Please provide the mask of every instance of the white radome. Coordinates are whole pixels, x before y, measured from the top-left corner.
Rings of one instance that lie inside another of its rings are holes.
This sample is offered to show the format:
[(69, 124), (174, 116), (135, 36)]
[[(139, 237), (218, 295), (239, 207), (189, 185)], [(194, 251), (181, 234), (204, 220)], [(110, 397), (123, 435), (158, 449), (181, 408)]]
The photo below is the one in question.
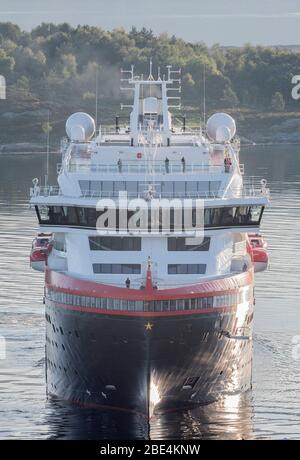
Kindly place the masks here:
[(227, 142), (231, 140), (234, 136), (236, 132), (236, 127), (235, 120), (229, 115), (225, 113), (216, 113), (209, 118), (207, 122), (207, 134), (210, 140), (216, 142)]
[(90, 140), (93, 136), (95, 132), (95, 121), (91, 116), (86, 113), (82, 112), (76, 112), (70, 116), (67, 120), (66, 125), (66, 132), (70, 140), (80, 142), (84, 142)]

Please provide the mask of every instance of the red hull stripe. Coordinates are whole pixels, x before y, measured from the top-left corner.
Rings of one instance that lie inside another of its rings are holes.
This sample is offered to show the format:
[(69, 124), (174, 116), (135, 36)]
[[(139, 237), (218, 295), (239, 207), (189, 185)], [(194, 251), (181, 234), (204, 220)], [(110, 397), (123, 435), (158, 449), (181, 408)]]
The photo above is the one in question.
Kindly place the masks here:
[(78, 278), (51, 270), (47, 268), (45, 275), (45, 286), (60, 292), (69, 293), (81, 296), (89, 296), (105, 298), (112, 298), (130, 300), (166, 300), (205, 297), (210, 296), (227, 294), (237, 292), (241, 287), (253, 284), (253, 269), (243, 273), (229, 277), (204, 282), (202, 281), (196, 284), (178, 287), (170, 289), (145, 289), (141, 290), (137, 289), (130, 289), (108, 285)]
[(113, 310), (108, 310), (96, 308), (88, 307), (73, 306), (59, 303), (51, 301), (47, 298), (47, 303), (51, 306), (61, 308), (67, 310), (76, 311), (86, 313), (91, 313), (104, 315), (121, 316), (146, 317), (180, 316), (216, 313), (223, 313), (237, 310), (235, 306), (216, 307), (212, 307), (204, 309), (186, 310), (175, 311), (169, 312), (144, 312)]

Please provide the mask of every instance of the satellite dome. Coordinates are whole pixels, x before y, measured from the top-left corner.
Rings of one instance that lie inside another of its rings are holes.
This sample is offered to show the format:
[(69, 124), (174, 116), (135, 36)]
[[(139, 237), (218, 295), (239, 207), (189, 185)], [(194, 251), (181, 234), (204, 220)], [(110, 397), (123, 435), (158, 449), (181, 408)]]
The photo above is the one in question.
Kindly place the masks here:
[(95, 132), (95, 124), (94, 120), (91, 116), (86, 113), (82, 112), (76, 112), (70, 116), (67, 120), (66, 125), (66, 132), (68, 136), (72, 141), (85, 142), (89, 141), (93, 136)]
[(207, 122), (207, 134), (210, 140), (216, 142), (227, 142), (231, 140), (234, 136), (236, 132), (236, 127), (235, 120), (229, 115), (225, 113), (216, 113), (209, 118)]

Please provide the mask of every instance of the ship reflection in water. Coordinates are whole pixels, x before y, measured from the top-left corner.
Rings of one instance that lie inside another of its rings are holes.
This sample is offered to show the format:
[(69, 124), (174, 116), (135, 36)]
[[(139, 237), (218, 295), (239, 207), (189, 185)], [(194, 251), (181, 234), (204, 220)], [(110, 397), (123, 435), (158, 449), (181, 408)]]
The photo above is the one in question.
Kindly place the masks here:
[(114, 411), (101, 411), (77, 408), (55, 401), (48, 401), (47, 406), (47, 424), (49, 428), (51, 439), (88, 439), (92, 440), (109, 439), (219, 439), (251, 439), (253, 435), (251, 422), (252, 418), (251, 394), (227, 396), (223, 401), (191, 410), (174, 412), (152, 416), (149, 427), (146, 420), (140, 415)]
[[(300, 439), (299, 415), (300, 411), (299, 391), (300, 387), (299, 362), (293, 359), (293, 337), (300, 334), (299, 309), (299, 270), (300, 248), (299, 233), (300, 211), (300, 146), (272, 146), (243, 149), (243, 160), (248, 172), (266, 176), (272, 192), (273, 202), (262, 229), (268, 239), (271, 261), (271, 270), (264, 273), (260, 279), (257, 275), (253, 343), (254, 347), (253, 390), (243, 395), (228, 396), (224, 401), (184, 412), (177, 412), (152, 416), (150, 434), (143, 418), (134, 414), (92, 411), (70, 406), (54, 401), (46, 401), (45, 390), (44, 355), (45, 327), (44, 308), (42, 303), (43, 281), (42, 274), (32, 272), (29, 267), (28, 248), (35, 233), (33, 211), (28, 209), (26, 194), (32, 178), (40, 173), (43, 164), (42, 155), (0, 155), (0, 241), (1, 249), (0, 272), (1, 285), (0, 294), (0, 335), (6, 338), (7, 358), (0, 361), (0, 410), (5, 416), (0, 417), (0, 439), (84, 439), (194, 439)], [(56, 173), (55, 166), (59, 157), (52, 155), (52, 178)], [(154, 388), (153, 397), (158, 394)]]
[(251, 394), (239, 394), (235, 395), (226, 396), (223, 401), (211, 404), (191, 410), (183, 412), (178, 412), (152, 417), (150, 435), (152, 439), (229, 439), (233, 440), (244, 439), (250, 439), (253, 437), (251, 421), (252, 417)]

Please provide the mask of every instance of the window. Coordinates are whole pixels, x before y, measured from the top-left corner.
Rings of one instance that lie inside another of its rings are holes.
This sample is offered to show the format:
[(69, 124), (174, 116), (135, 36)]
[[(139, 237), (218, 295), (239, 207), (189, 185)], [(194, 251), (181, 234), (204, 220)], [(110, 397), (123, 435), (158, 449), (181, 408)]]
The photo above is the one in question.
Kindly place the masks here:
[(185, 184), (187, 184), (183, 181), (178, 181), (174, 183), (175, 189), (174, 188), (175, 196), (180, 196), (185, 195)]
[(115, 195), (118, 195), (120, 191), (121, 192), (125, 191), (126, 189), (125, 181), (118, 181), (114, 182), (114, 189)]
[(141, 300), (139, 300), (135, 302), (133, 301), (129, 301), (129, 305), (134, 307), (132, 308), (136, 310), (134, 311), (143, 311), (143, 301)]
[(177, 301), (177, 309), (179, 310), (183, 310), (184, 308), (184, 299), (180, 299), (178, 300)]
[(213, 227), (219, 226), (221, 222), (220, 223), (221, 215), (221, 208), (213, 208), (211, 209), (210, 220), (211, 218), (210, 222)]
[(197, 309), (197, 299), (195, 298), (191, 298), (191, 309)]
[[(202, 242), (195, 244), (186, 244), (186, 238), (184, 237), (172, 237), (168, 238), (168, 251), (208, 251), (209, 249), (210, 243), (210, 239), (209, 237), (205, 237)], [(191, 237), (189, 240), (192, 241)]]
[(89, 244), (91, 250), (114, 251), (141, 251), (141, 238), (137, 237), (114, 237), (98, 236), (93, 237), (89, 237)]
[(250, 222), (253, 223), (259, 223), (260, 221), (261, 213), (262, 211), (261, 206), (252, 206), (250, 209), (250, 216), (249, 214)]
[(205, 274), (206, 270), (206, 264), (169, 264), (168, 267), (168, 274)]
[(186, 191), (188, 195), (196, 196), (197, 194), (197, 182), (193, 181), (190, 181), (186, 182)]
[(103, 181), (102, 184), (102, 196), (105, 197), (110, 197), (113, 193), (113, 182), (109, 181)]
[(102, 182), (100, 181), (90, 181), (90, 194), (96, 196), (100, 196), (102, 189)]
[(203, 197), (207, 197), (209, 193), (209, 182), (207, 181), (200, 181), (202, 182), (198, 182), (198, 190), (199, 196)]
[[(66, 206), (48, 206), (40, 205), (36, 207), (36, 211), (40, 225), (71, 226), (75, 226), (92, 228), (96, 228), (97, 218), (107, 210), (98, 211), (94, 208)], [(259, 226), (264, 208), (263, 206), (239, 206), (237, 207), (206, 208), (204, 211), (204, 224), (205, 228), (214, 228), (240, 226)], [(174, 220), (175, 216), (174, 209), (170, 209), (170, 228), (174, 229)], [(128, 211), (128, 218), (135, 212), (133, 211)], [(162, 191), (167, 183), (167, 182), (162, 183)], [(118, 223), (119, 218), (117, 209), (116, 219)], [(127, 184), (134, 184), (134, 181)], [(155, 230), (158, 225), (154, 225)]]
[(137, 264), (99, 264), (95, 263), (97, 264), (93, 264), (93, 272), (99, 274), (140, 274), (141, 272), (141, 265)]
[[(193, 310), (217, 307), (228, 307), (233, 302), (237, 302), (237, 294), (235, 293), (205, 297), (201, 297), (181, 299), (159, 300), (154, 301), (132, 300), (108, 298), (101, 298), (90, 296), (83, 296), (55, 291), (51, 289), (46, 289), (46, 298), (55, 302), (66, 304), (75, 305), (87, 308), (91, 307), (111, 310), (124, 311), (138, 311), (165, 312), (172, 311)], [(245, 288), (238, 293), (240, 303), (253, 294), (251, 288)], [(109, 265), (112, 271), (112, 264), (103, 264), (105, 270)], [(123, 265), (115, 264), (116, 266), (121, 267)]]
[(162, 182), (161, 187), (161, 192), (163, 197), (171, 197), (173, 195), (174, 183), (175, 182), (167, 181), (166, 182)]
[(139, 183), (135, 181), (131, 181), (126, 183), (126, 189), (128, 193), (129, 196), (137, 196), (138, 184)]
[(162, 311), (162, 301), (158, 300), (156, 300), (154, 306), (155, 311), (160, 312)]
[(91, 191), (90, 190), (91, 181), (85, 180), (79, 180), (79, 184), (82, 194), (83, 195), (87, 195), (89, 196)]

